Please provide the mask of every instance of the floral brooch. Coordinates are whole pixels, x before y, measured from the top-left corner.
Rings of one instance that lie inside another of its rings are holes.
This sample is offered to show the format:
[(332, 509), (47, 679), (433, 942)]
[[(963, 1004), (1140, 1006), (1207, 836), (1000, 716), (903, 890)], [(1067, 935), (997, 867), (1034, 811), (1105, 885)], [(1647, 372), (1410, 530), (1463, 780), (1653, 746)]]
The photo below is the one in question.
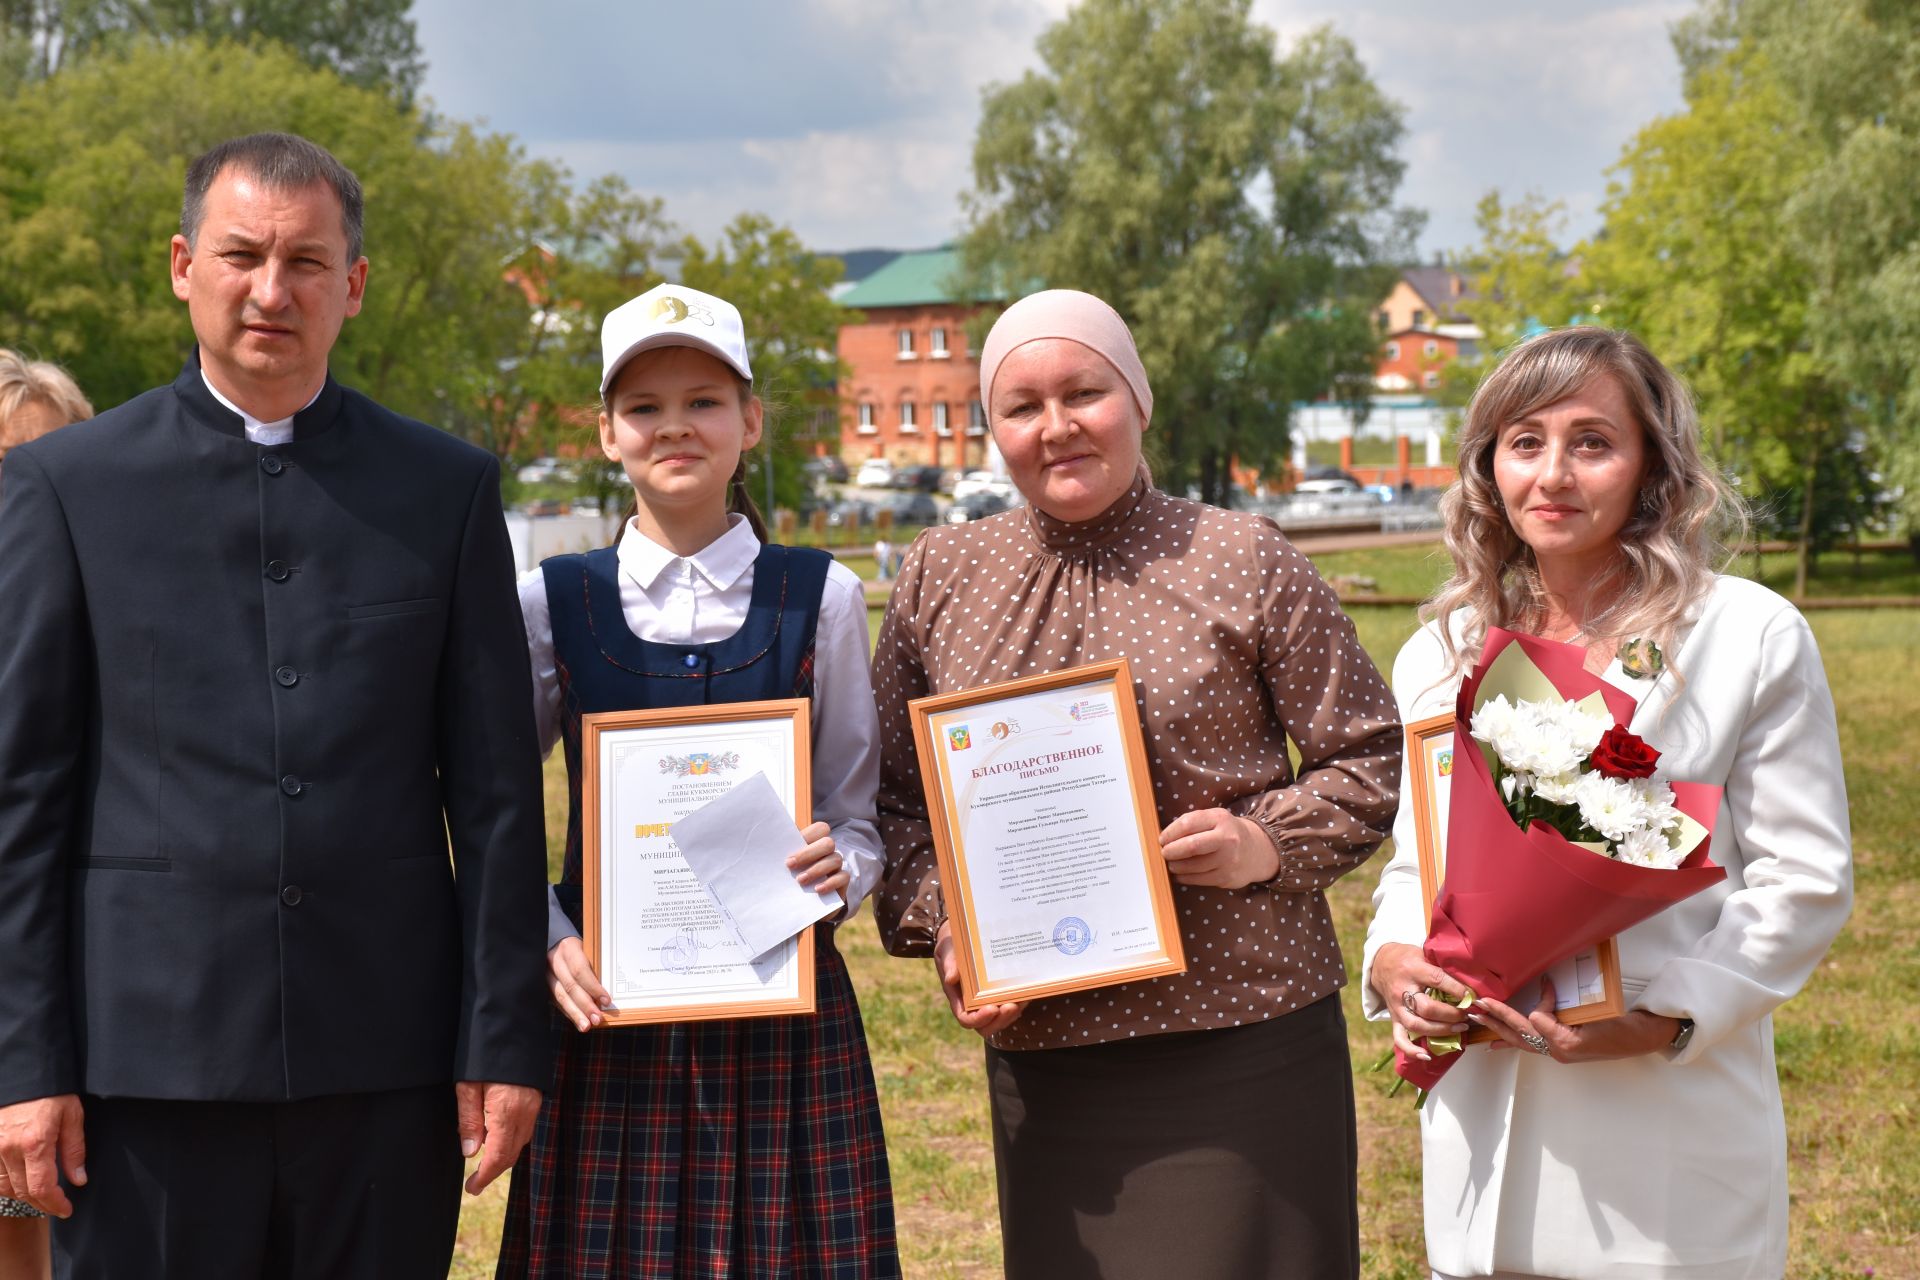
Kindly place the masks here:
[(1639, 637), (1626, 641), (1620, 648), (1618, 656), (1623, 672), (1634, 679), (1650, 679), (1660, 674), (1665, 668), (1664, 658), (1659, 648), (1651, 639)]

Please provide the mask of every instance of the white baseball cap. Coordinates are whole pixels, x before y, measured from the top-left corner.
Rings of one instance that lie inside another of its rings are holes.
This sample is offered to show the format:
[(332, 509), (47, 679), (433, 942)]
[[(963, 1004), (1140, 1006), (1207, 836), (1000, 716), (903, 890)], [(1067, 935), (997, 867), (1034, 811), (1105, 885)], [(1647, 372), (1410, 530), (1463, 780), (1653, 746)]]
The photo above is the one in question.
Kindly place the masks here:
[(600, 391), (603, 399), (622, 365), (641, 352), (666, 346), (688, 346), (706, 351), (735, 369), (743, 378), (752, 379), (740, 312), (723, 299), (677, 284), (663, 283), (610, 311), (602, 322), (603, 374)]

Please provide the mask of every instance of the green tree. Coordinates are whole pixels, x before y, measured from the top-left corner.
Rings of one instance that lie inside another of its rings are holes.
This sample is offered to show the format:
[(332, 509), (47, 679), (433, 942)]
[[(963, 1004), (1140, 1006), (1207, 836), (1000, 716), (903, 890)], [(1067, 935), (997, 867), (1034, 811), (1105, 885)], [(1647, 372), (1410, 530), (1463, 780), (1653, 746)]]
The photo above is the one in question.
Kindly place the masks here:
[(1920, 11), (1909, 4), (1844, 0), (1810, 7), (1765, 0), (1731, 13), (1737, 36), (1764, 51), (1818, 150), (1818, 165), (1789, 202), (1786, 217), (1812, 268), (1811, 343), (1847, 387), (1860, 423), (1891, 483), (1904, 488), (1907, 530), (1920, 530), (1920, 362), (1913, 359), (1920, 336), (1920, 193), (1913, 176), (1920, 172)]
[(796, 507), (806, 492), (801, 466), (821, 440), (837, 444), (839, 431), (835, 385), (843, 370), (834, 352), (838, 330), (847, 317), (828, 292), (845, 272), (841, 259), (809, 253), (792, 231), (759, 214), (741, 214), (711, 246), (689, 236), (680, 246), (679, 281), (732, 302), (742, 313), (756, 390), (766, 404), (764, 439), (753, 455), (750, 487), (771, 515), (772, 506)]
[(1155, 390), (1160, 476), (1170, 488), (1195, 483), (1210, 502), (1226, 497), (1232, 461), (1269, 469), (1285, 460), (1292, 404), (1369, 374), (1376, 356), (1372, 312), (1418, 225), (1418, 217), (1391, 204), (1404, 166), (1394, 154), (1402, 133), (1401, 111), (1374, 86), (1349, 42), (1322, 28), (1280, 56), (1272, 33), (1249, 19), (1249, 0), (1087, 0), (1039, 38), (1043, 69), (987, 93), (975, 146), (963, 260), (975, 293), (992, 281), (1084, 289), (1109, 301), (1130, 321)]
[(139, 39), (262, 39), (285, 44), (310, 65), (330, 69), (351, 84), (389, 90), (409, 99), (424, 70), (408, 0), (0, 0), (0, 91), (23, 80), (44, 79), (89, 57)]
[[(618, 178), (601, 178), (575, 191), (564, 169), (535, 165), (522, 192), (514, 235), (501, 238), (506, 251), (471, 268), (499, 279), (511, 297), (495, 299), (487, 321), (496, 326), (500, 341), (490, 358), (452, 356), (448, 366), (469, 386), (466, 394), (448, 396), (448, 428), (506, 458), (581, 454), (597, 460), (594, 429), (600, 356), (599, 321), (610, 309), (663, 279), (663, 265), (674, 251), (676, 238), (658, 200), (639, 195)], [(582, 469), (586, 491), (598, 496), (617, 487), (596, 465)]]
[(1566, 225), (1566, 206), (1532, 191), (1517, 201), (1505, 201), (1496, 189), (1483, 196), (1476, 210), (1476, 225), (1482, 238), (1476, 247), (1454, 257), (1454, 268), (1472, 281), (1472, 288), (1458, 306), (1485, 334), (1485, 349), (1496, 353), (1514, 345), (1533, 324), (1556, 328), (1592, 312), (1594, 301), (1581, 256), (1563, 248)]
[(366, 191), (366, 249), (371, 265), (364, 309), (343, 330), (330, 362), (335, 376), (397, 410), (475, 442), (508, 462), (543, 454), (584, 457), (580, 487), (595, 496), (619, 497), (620, 481), (599, 463), (594, 433), (601, 316), (667, 277), (728, 297), (745, 314), (758, 385), (774, 412), (756, 476), (789, 505), (800, 497), (800, 462), (825, 416), (832, 434), (833, 340), (842, 315), (826, 293), (843, 271), (839, 260), (809, 253), (790, 230), (745, 214), (710, 245), (685, 237), (667, 221), (661, 204), (609, 176), (578, 186), (562, 167), (529, 159), (511, 139), (453, 121), (432, 120), (388, 93), (351, 86), (279, 45), (186, 39), (127, 41), (0, 100), (0, 264), (0, 341), (67, 365), (97, 406), (108, 407), (173, 378), (194, 343), (187, 310), (170, 292), (166, 245), (178, 226), (181, 182), (188, 159), (219, 140), (264, 127), (296, 132), (326, 145), (358, 174)]
[[(452, 123), (433, 125), (386, 94), (346, 85), (330, 72), (306, 67), (286, 48), (188, 40), (137, 43), (78, 65), (0, 102), (0, 135), (12, 140), (0, 160), (0, 329), (10, 342), (66, 364), (98, 405), (109, 406), (173, 377), (193, 342), (187, 310), (170, 292), (165, 245), (177, 227), (182, 177), (189, 158), (221, 139), (259, 128), (283, 128), (320, 141), (357, 172), (367, 192), (367, 250), (371, 265), (365, 310), (344, 329), (332, 361), (337, 376), (401, 411), (443, 427), (511, 459), (592, 393), (599, 315), (647, 273), (672, 238), (653, 203), (606, 182), (575, 193), (562, 169), (528, 160), (510, 140)], [(538, 275), (530, 269), (545, 242), (567, 246), (556, 266)]]
[(1457, 411), (1463, 408), (1503, 354), (1535, 326), (1558, 327), (1595, 314), (1596, 304), (1581, 254), (1562, 248), (1566, 227), (1565, 205), (1533, 191), (1510, 203), (1496, 189), (1483, 196), (1475, 211), (1480, 240), (1474, 247), (1450, 255), (1450, 265), (1471, 283), (1457, 306), (1484, 333), (1478, 351), (1447, 364), (1443, 369), (1437, 400)]
[(1810, 348), (1847, 390), (1853, 417), (1893, 483), (1903, 488), (1908, 529), (1920, 529), (1920, 362), (1912, 357), (1920, 334), (1920, 200), (1915, 199), (1915, 174), (1920, 172), (1920, 7), (1883, 0), (1836, 0), (1816, 5), (1775, 0), (1747, 0), (1737, 6), (1713, 0), (1677, 36), (1689, 74), (1696, 77), (1741, 61), (1749, 49), (1764, 55), (1774, 89), (1793, 112), (1806, 172), (1784, 203), (1782, 222), (1808, 269), (1808, 335)]
[(1749, 494), (1764, 502), (1790, 491), (1804, 500), (1795, 526), (1803, 554), (1795, 589), (1802, 592), (1812, 540), (1813, 479), (1822, 454), (1843, 444), (1850, 430), (1848, 398), (1835, 368), (1815, 350), (1810, 330), (1813, 272), (1787, 221), (1786, 207), (1812, 171), (1814, 158), (1799, 117), (1756, 52), (1700, 70), (1688, 77), (1688, 111), (1652, 122), (1628, 145), (1605, 209), (1605, 233), (1589, 247), (1590, 270), (1602, 289), (1608, 317), (1633, 330), (1688, 379), (1698, 398), (1711, 454), (1740, 473)]

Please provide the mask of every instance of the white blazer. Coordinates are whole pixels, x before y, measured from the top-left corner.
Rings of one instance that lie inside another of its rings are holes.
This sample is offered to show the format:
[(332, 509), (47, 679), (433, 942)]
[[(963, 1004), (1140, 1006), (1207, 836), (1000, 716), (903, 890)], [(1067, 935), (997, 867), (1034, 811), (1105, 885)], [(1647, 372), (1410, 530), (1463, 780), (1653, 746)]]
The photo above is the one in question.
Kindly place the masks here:
[[(1725, 787), (1709, 853), (1727, 879), (1633, 928), (1618, 939), (1629, 1007), (1694, 1020), (1697, 1029), (1686, 1051), (1569, 1066), (1535, 1055), (1472, 1046), (1436, 1087), (1421, 1113), (1426, 1237), (1431, 1267), (1452, 1277), (1514, 1272), (1544, 1276), (1742, 1280), (1783, 1275), (1787, 1248), (1786, 1144), (1769, 1013), (1801, 987), (1842, 926), (1852, 905), (1850, 825), (1833, 703), (1811, 630), (1787, 600), (1748, 580), (1719, 577), (1658, 678), (1636, 681), (1615, 664), (1602, 677), (1640, 699), (1631, 729), (1661, 751), (1666, 776)], [(1368, 975), (1380, 944), (1424, 941), (1424, 915), (1411, 813), (1404, 807), (1394, 830), (1395, 852), (1376, 889), (1362, 972)], [(1394, 665), (1393, 686), (1405, 721), (1450, 709), (1459, 680), (1439, 680), (1445, 665), (1438, 633), (1430, 624), (1404, 646)], [(1379, 995), (1362, 983), (1368, 1018), (1386, 1017)]]

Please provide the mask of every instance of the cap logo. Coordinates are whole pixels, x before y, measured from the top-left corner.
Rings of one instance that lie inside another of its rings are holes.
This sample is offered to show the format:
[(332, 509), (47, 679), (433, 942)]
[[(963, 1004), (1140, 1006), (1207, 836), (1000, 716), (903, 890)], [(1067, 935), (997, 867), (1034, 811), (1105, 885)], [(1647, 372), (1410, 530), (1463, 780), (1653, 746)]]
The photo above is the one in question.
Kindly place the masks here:
[(678, 324), (691, 318), (710, 327), (715, 323), (711, 313), (706, 307), (689, 303), (670, 294), (663, 294), (652, 305), (652, 318), (669, 325)]

